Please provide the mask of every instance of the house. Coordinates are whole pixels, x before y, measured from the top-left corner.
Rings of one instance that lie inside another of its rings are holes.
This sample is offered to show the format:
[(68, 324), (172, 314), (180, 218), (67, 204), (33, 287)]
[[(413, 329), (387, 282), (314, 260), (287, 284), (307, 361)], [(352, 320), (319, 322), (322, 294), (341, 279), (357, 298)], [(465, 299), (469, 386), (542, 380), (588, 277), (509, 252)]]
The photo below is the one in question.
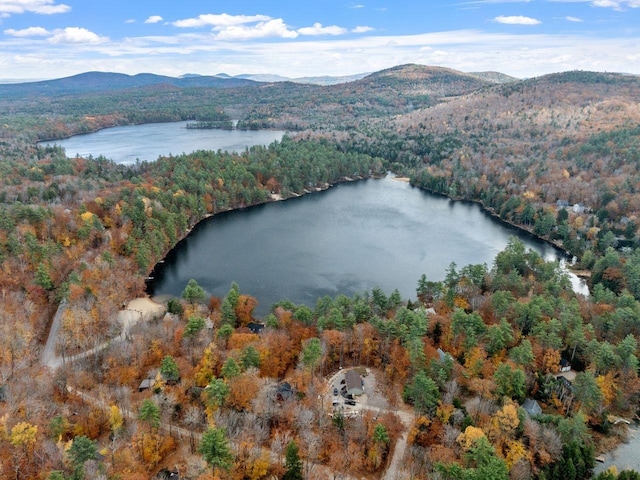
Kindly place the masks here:
[(255, 334), (259, 334), (265, 327), (265, 325), (261, 323), (253, 322), (248, 322), (247, 326), (251, 331), (251, 332)]
[(562, 373), (556, 376), (556, 382), (555, 392), (557, 397), (562, 403), (563, 408), (567, 411), (569, 411), (572, 405), (574, 396), (574, 388), (571, 381), (566, 377), (569, 373), (573, 373), (575, 376), (575, 372), (568, 372), (566, 373)]
[(571, 365), (570, 361), (563, 357), (560, 361), (560, 372), (567, 372), (571, 370)]
[(159, 471), (155, 477), (155, 479), (160, 480), (180, 480), (180, 477), (179, 472), (177, 469), (172, 471), (167, 469), (168, 468), (164, 468)]
[(581, 214), (585, 212), (585, 206), (581, 204), (577, 203), (573, 205), (572, 210), (573, 212), (577, 214)]
[(558, 375), (556, 378), (558, 382), (556, 390), (558, 394), (565, 393), (569, 393), (573, 394), (574, 390), (574, 388), (571, 381), (565, 376)]
[(139, 386), (138, 389), (139, 392), (153, 388), (155, 384), (155, 378), (147, 378), (143, 380), (142, 381)]
[(524, 403), (523, 402), (522, 407), (525, 411), (530, 417), (536, 416), (542, 414), (542, 410), (540, 406), (536, 400), (530, 399), (526, 399)]
[(294, 391), (292, 386), (288, 382), (284, 382), (277, 386), (276, 395), (276, 399), (279, 401), (286, 401), (294, 399)]
[(363, 381), (360, 375), (354, 370), (348, 370), (345, 374), (345, 381), (346, 385), (345, 387), (347, 396), (348, 395), (358, 396), (364, 394)]

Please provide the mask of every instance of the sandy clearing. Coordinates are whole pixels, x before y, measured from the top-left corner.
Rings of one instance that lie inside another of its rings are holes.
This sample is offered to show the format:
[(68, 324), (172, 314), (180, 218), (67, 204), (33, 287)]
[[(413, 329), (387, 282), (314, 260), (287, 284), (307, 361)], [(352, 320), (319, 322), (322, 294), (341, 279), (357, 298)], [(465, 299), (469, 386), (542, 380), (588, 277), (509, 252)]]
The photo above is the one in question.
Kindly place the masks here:
[(165, 310), (164, 305), (155, 302), (148, 297), (141, 297), (130, 301), (127, 306), (126, 310), (130, 310), (142, 313), (142, 319), (148, 320), (160, 315), (164, 314)]

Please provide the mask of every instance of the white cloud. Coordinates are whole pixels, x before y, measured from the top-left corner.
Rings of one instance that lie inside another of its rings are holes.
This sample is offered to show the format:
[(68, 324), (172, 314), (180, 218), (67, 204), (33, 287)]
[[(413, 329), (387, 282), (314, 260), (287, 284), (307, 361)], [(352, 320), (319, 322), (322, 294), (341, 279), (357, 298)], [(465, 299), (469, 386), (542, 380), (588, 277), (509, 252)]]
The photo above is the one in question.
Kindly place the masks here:
[(539, 20), (530, 17), (522, 16), (499, 16), (494, 18), (495, 22), (503, 24), (516, 25), (537, 25), (541, 23)]
[(132, 24), (136, 23), (136, 20), (134, 19), (128, 19), (124, 22), (127, 24)]
[(71, 10), (71, 7), (65, 4), (56, 4), (54, 0), (0, 0), (0, 16), (7, 16), (13, 14), (31, 13), (42, 14), (50, 14), (65, 13)]
[(358, 9), (365, 8), (365, 5), (361, 4), (356, 4), (351, 6), (348, 8), (354, 9)]
[(27, 37), (42, 36), (46, 36), (51, 35), (49, 31), (41, 27), (31, 27), (19, 30), (11, 29), (4, 30), (4, 34), (15, 37)]
[(594, 0), (592, 3), (593, 6), (607, 8), (613, 8), (619, 10), (621, 7), (621, 2), (619, 1), (607, 0)]
[(346, 29), (335, 25), (331, 26), (324, 26), (320, 23), (314, 23), (313, 27), (306, 27), (300, 28), (296, 31), (302, 35), (312, 36), (325, 35), (335, 35), (333, 36), (342, 35), (348, 32)]
[(583, 22), (583, 20), (581, 18), (572, 16), (566, 16), (565, 19), (566, 20), (570, 22), (579, 23)]
[(623, 11), (625, 7), (632, 8), (640, 8), (640, 0), (551, 0), (549, 1), (560, 3), (588, 3), (595, 7), (607, 8), (611, 8), (618, 11)]
[(244, 15), (230, 15), (225, 13), (223, 14), (202, 14), (195, 18), (184, 19), (173, 22), (173, 25), (180, 28), (194, 28), (208, 26), (217, 28), (240, 25), (258, 22), (266, 22), (272, 20), (271, 17), (264, 15), (254, 15), (250, 16)]
[(80, 27), (67, 27), (67, 28), (54, 31), (53, 36), (48, 40), (52, 43), (57, 44), (93, 44), (100, 43), (106, 40), (106, 37), (101, 37), (95, 33)]
[(163, 21), (163, 17), (158, 15), (151, 15), (153, 16), (149, 16), (144, 22), (146, 24), (154, 24)]
[(374, 30), (374, 28), (373, 27), (365, 26), (357, 26), (350, 31), (353, 33), (366, 33)]
[(41, 65), (43, 61), (42, 55), (16, 55), (14, 58), (16, 64), (33, 65)]
[(633, 8), (640, 8), (640, 0), (596, 0), (592, 1), (592, 6), (607, 8), (612, 8), (616, 10), (621, 11), (626, 7)]
[(252, 26), (240, 25), (233, 25), (220, 29), (215, 38), (218, 40), (246, 40), (262, 38), (285, 38), (292, 39), (298, 37), (298, 32), (289, 29), (282, 19), (274, 19), (264, 22), (260, 22)]

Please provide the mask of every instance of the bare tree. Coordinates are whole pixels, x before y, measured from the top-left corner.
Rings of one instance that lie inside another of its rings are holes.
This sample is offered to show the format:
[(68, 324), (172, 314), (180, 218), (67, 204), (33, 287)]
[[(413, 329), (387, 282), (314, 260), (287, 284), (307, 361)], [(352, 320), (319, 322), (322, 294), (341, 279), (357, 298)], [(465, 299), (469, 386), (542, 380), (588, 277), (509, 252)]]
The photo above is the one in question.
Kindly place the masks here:
[(196, 444), (195, 431), (199, 429), (203, 425), (205, 421), (205, 416), (203, 410), (199, 407), (195, 405), (189, 405), (186, 410), (183, 420), (184, 424), (188, 428), (190, 433), (189, 437), (190, 447), (190, 452), (195, 454), (196, 450)]
[(295, 425), (299, 432), (303, 432), (311, 429), (315, 420), (315, 415), (313, 411), (300, 405), (295, 407), (294, 416), (295, 414)]
[(278, 457), (278, 462), (281, 463), (283, 462), (283, 454), (286, 447), (293, 439), (292, 433), (288, 430), (283, 431), (278, 429), (273, 436), (271, 443), (271, 449)]
[(301, 445), (305, 453), (305, 459), (304, 463), (305, 467), (305, 478), (312, 478), (311, 473), (313, 470), (318, 459), (318, 456), (320, 452), (322, 443), (321, 436), (317, 433), (310, 429), (305, 429), (300, 432)]

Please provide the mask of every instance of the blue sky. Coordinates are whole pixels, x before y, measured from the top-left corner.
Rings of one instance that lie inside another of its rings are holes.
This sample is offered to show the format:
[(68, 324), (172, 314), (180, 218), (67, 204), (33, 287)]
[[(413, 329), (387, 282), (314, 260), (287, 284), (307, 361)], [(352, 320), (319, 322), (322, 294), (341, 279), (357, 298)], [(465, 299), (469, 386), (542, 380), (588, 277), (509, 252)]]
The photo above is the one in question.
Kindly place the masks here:
[(464, 71), (498, 71), (522, 78), (575, 69), (640, 73), (640, 0), (314, 0), (307, 2), (295, 0), (72, 0), (0, 0), (0, 80), (56, 78), (94, 70), (133, 74), (147, 72), (176, 76), (187, 73), (210, 74), (272, 73), (290, 77), (351, 74), (375, 71), (405, 63), (445, 66)]

